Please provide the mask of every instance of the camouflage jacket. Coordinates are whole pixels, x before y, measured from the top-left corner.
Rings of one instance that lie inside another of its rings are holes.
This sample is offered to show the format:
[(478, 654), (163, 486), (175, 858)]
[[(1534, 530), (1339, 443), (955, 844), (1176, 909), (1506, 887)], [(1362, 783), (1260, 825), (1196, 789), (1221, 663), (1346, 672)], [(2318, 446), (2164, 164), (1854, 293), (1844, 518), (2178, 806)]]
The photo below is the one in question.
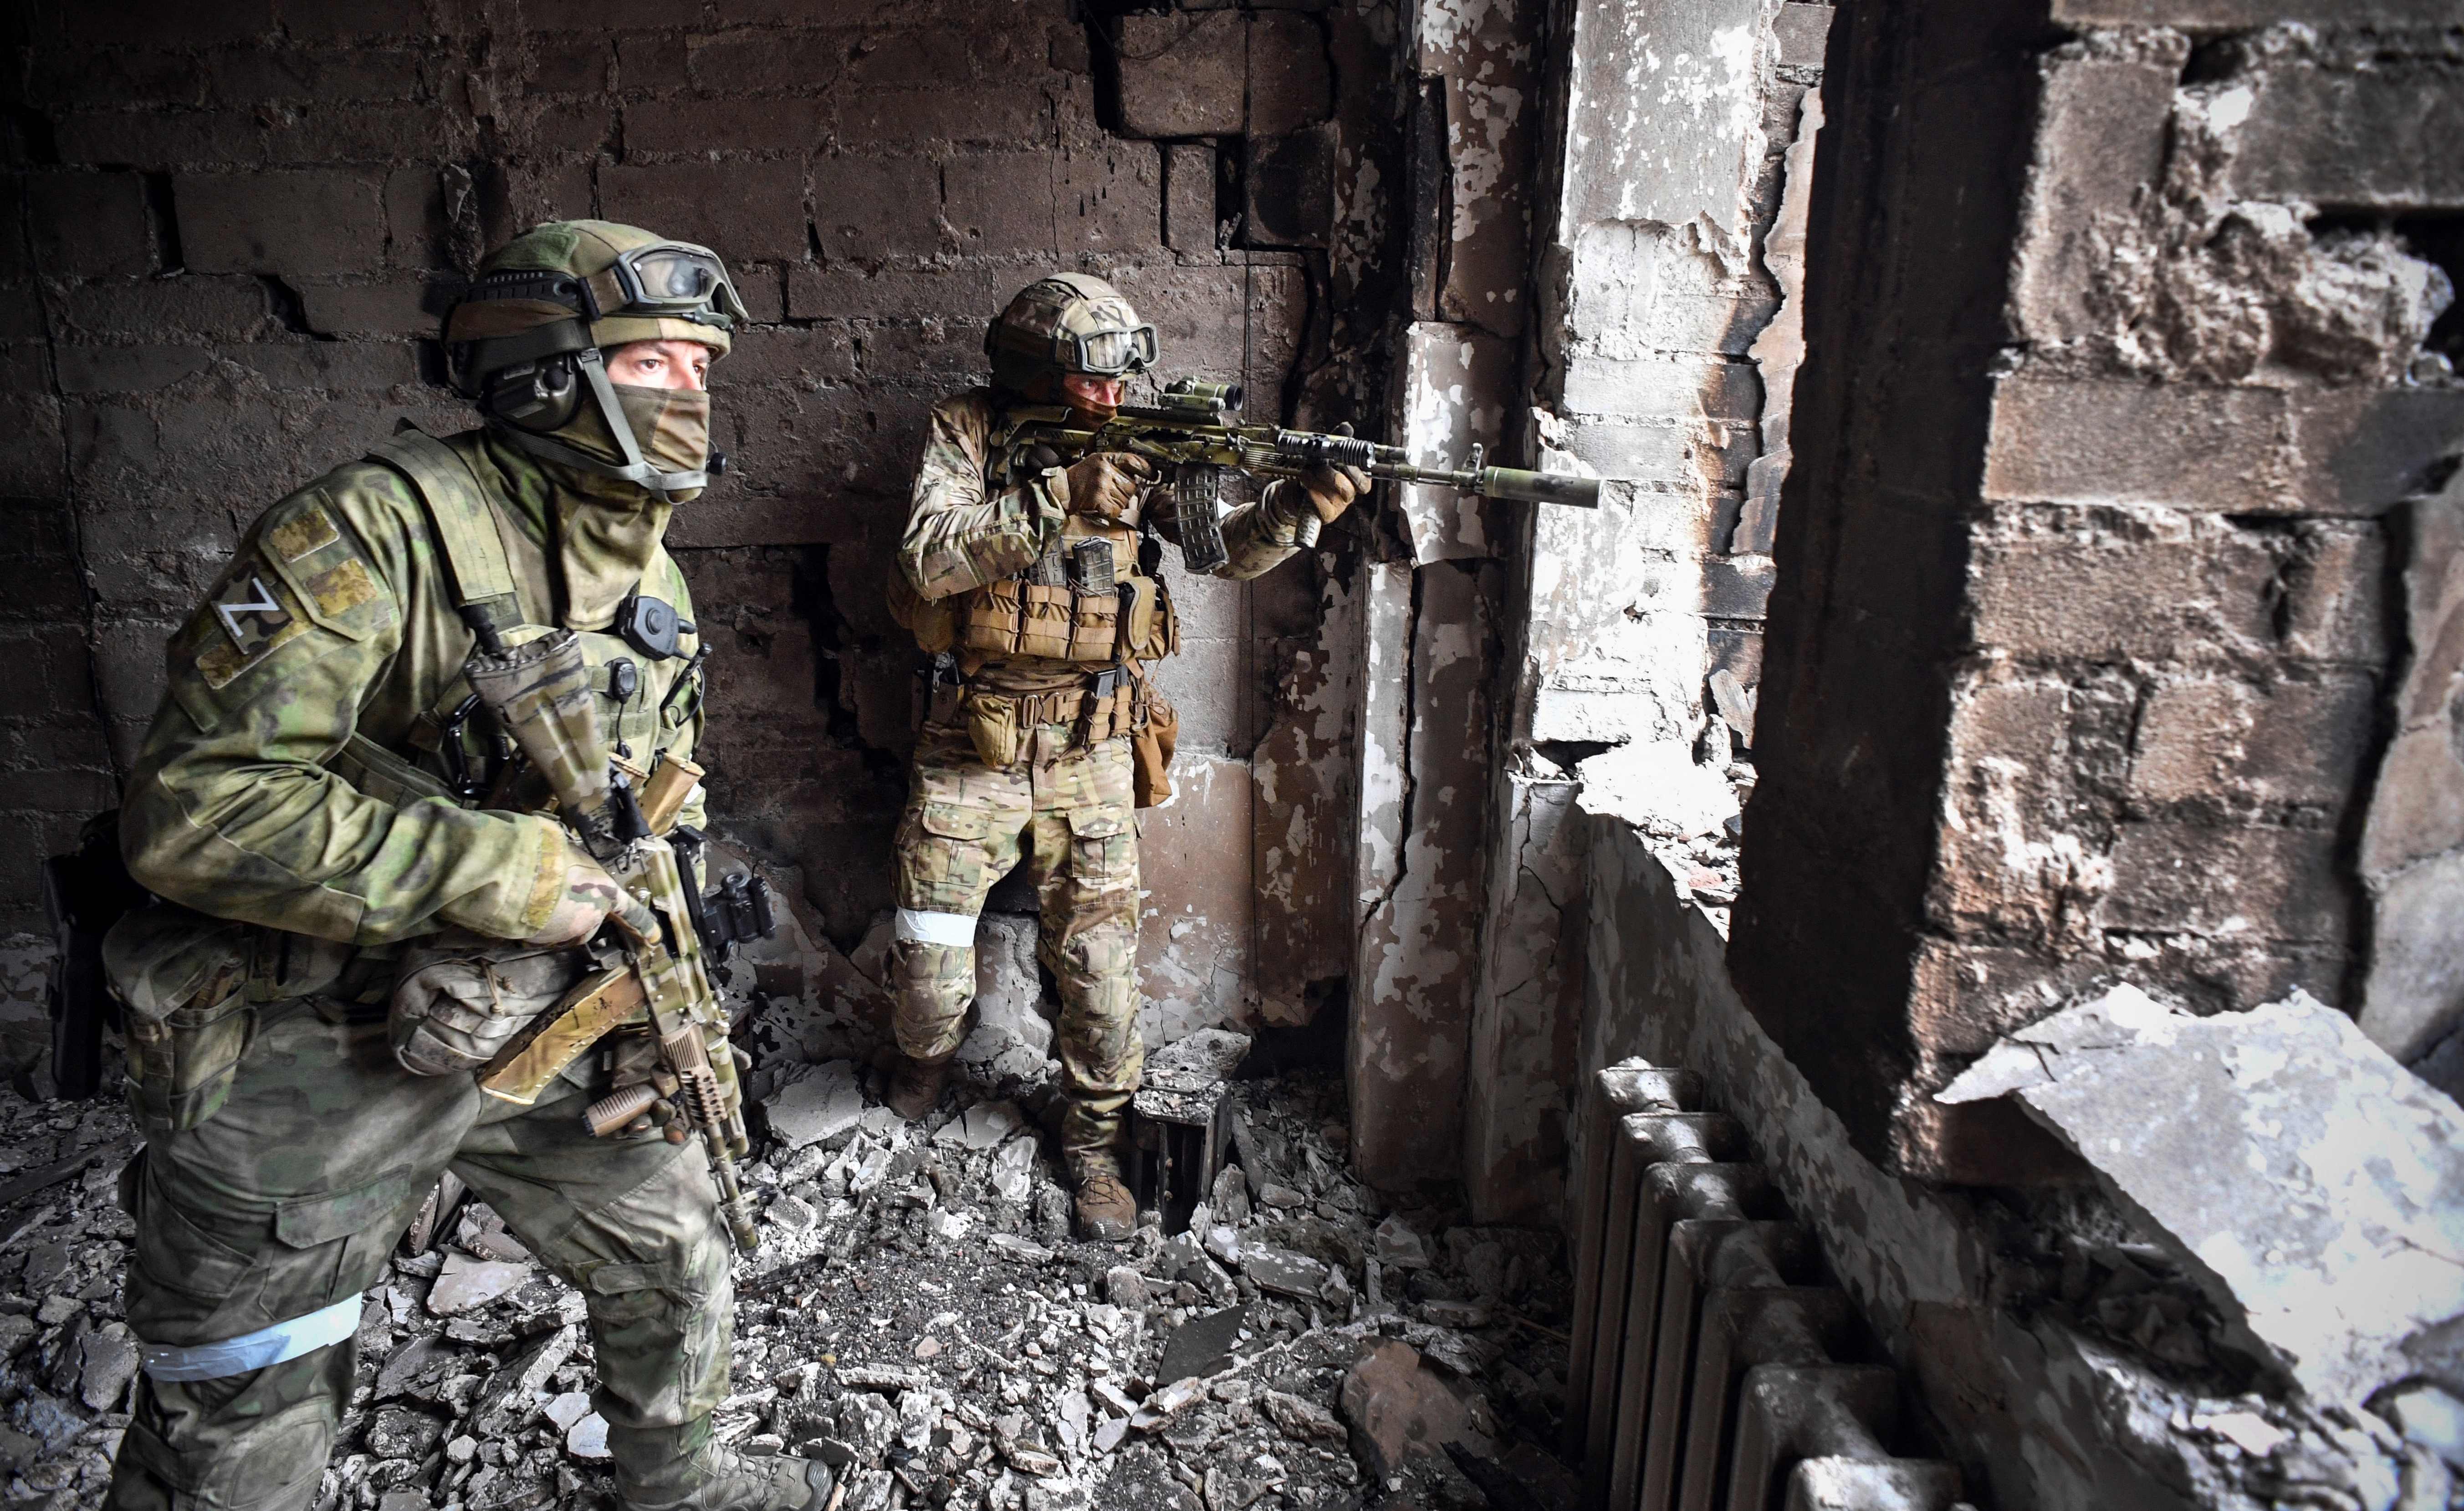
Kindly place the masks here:
[[(566, 854), (556, 823), (537, 814), (464, 808), (442, 793), (441, 716), (468, 693), (460, 672), (472, 645), (419, 493), (390, 466), (364, 459), (343, 465), (273, 506), (252, 525), (215, 589), (168, 644), (168, 685), (129, 781), (121, 822), (123, 854), (142, 885), (198, 911), (360, 946), (383, 945), (455, 924), (496, 938), (519, 938), (540, 927), (561, 892)], [(547, 546), (558, 484), (551, 469), (475, 431), (447, 438), (492, 498), (526, 623), (554, 624), (560, 602)], [(584, 633), (608, 727), (644, 762), (662, 747), (689, 755), (702, 729), (697, 686), (667, 698), (698, 643), (688, 635), (683, 657), (650, 661), (607, 633)], [(693, 613), (682, 576), (660, 549), (640, 589)], [(637, 690), (619, 703), (605, 667), (619, 656), (637, 662)]]
[[(1006, 458), (988, 455), (1000, 412), (992, 389), (979, 388), (943, 399), (934, 408), (897, 558), (899, 569), (915, 592), (927, 601), (964, 593), (1018, 573), (1048, 549), (1061, 535), (1067, 511), (1067, 486), (1063, 469), (1051, 468), (1014, 486), (996, 487), (992, 479), (1009, 471)], [(1258, 500), (1231, 510), (1221, 524), (1229, 560), (1212, 575), (1242, 581), (1259, 576), (1295, 554), (1296, 525), (1284, 486), (1278, 483)], [(1068, 662), (1019, 657), (1034, 664), (1005, 668), (1015, 674), (1068, 676), (1075, 670)]]

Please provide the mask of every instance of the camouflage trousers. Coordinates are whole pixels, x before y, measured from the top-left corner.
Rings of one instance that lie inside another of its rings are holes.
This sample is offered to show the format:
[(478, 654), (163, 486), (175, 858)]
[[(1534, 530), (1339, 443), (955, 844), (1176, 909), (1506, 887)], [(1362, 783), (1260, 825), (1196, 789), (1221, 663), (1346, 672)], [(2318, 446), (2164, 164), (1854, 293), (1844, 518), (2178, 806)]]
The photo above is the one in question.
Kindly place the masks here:
[[(384, 1278), (392, 1250), (442, 1171), (457, 1172), (539, 1258), (585, 1296), (599, 1377), (592, 1402), (608, 1423), (620, 1476), (655, 1468), (623, 1461), (627, 1443), (665, 1441), (710, 1413), (727, 1392), (732, 1312), (729, 1243), (714, 1218), (714, 1186), (698, 1144), (670, 1145), (659, 1135), (594, 1139), (582, 1122), (582, 1093), (526, 1109), (483, 1096), (469, 1077), (412, 1078), (393, 1063), (383, 1024), (337, 1027), (296, 1001), (267, 1009), (223, 1109), (200, 1126), (151, 1141), (121, 1182), (137, 1231), (126, 1291), (129, 1326), (146, 1344), (189, 1346), (229, 1340), (350, 1300)], [(296, 1358), (216, 1378), (174, 1382), (142, 1374), (105, 1503), (119, 1511), (297, 1511), (315, 1498), (354, 1378), (356, 1343), (349, 1338)]]
[(1020, 761), (1005, 770), (986, 767), (963, 727), (927, 724), (917, 748), (910, 797), (896, 834), (896, 938), (891, 954), (896, 1039), (903, 1054), (922, 1059), (948, 1055), (959, 1047), (976, 986), (974, 937), (977, 917), (992, 885), (1016, 866), (1026, 842), (1041, 912), (1039, 957), (1060, 984), (1061, 1007), (1057, 1044), (1067, 1102), (1062, 1142), (1074, 1169), (1115, 1152), (1127, 1105), (1139, 1083), (1144, 1053), (1137, 1023), (1138, 865), (1128, 738), (1074, 745), (1070, 724), (1037, 725)]

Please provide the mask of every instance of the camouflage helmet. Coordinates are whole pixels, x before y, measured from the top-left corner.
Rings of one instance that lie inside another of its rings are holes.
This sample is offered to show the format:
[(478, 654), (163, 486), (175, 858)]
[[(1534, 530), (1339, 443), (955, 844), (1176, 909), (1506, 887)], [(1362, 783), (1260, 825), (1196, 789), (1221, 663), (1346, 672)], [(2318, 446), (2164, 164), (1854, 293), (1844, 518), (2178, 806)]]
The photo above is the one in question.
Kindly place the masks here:
[[(542, 223), (491, 254), (444, 320), (442, 337), (453, 387), (525, 451), (567, 465), (669, 493), (703, 487), (705, 473), (661, 473), (640, 456), (605, 370), (603, 351), (637, 341), (681, 340), (703, 344), (722, 356), (746, 311), (721, 258), (705, 247), (668, 239), (635, 227), (606, 221), (578, 220)], [(622, 463), (601, 461), (553, 438), (588, 405), (627, 456)]]
[(1155, 327), (1141, 322), (1133, 305), (1110, 282), (1090, 275), (1065, 273), (1046, 276), (1023, 288), (988, 328), (984, 345), (996, 386), (1023, 392), (1037, 386), (1038, 380), (1071, 373), (1111, 377), (1144, 370), (1156, 361)]

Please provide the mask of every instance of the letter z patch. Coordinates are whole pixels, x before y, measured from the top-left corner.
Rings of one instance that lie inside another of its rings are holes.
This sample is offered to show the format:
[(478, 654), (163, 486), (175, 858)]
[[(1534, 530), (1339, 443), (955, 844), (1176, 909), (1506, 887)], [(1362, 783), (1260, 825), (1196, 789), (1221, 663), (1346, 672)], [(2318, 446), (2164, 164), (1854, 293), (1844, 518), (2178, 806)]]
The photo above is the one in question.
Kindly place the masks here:
[(196, 665), (209, 686), (219, 689), (263, 656), (304, 632), (305, 627), (283, 601), (275, 576), (252, 559), (236, 566), (209, 602), (227, 638), (209, 643), (198, 654)]

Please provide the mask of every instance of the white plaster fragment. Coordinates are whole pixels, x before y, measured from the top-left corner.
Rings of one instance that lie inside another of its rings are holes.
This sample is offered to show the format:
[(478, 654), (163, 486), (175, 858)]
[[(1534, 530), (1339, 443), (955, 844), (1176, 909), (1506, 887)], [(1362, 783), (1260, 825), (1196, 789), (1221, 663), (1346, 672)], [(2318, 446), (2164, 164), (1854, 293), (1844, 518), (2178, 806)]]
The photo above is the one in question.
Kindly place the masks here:
[(2125, 985), (2007, 1036), (1936, 1099), (1954, 1103), (2008, 1093), (2084, 1158), (2106, 1187), (2297, 1382), (2321, 1400), (2355, 1402), (2420, 1367), (2406, 1351), (2426, 1329), (2464, 1315), (2464, 1111), (2374, 1046), (2348, 1018), (2301, 993), (2249, 1011), (2198, 1017), (2169, 1009)]

